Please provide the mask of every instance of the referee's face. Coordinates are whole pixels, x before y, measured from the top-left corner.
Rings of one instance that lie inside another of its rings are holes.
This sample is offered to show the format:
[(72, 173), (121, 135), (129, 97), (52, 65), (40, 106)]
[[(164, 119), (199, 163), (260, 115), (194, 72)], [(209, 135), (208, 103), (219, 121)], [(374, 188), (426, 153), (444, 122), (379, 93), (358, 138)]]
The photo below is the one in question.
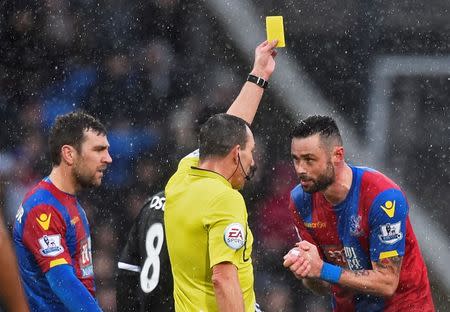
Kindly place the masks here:
[(112, 161), (111, 157), (108, 150), (109, 148), (109, 144), (106, 136), (102, 134), (98, 134), (97, 132), (89, 130), (84, 132), (84, 140), (81, 145), (80, 152), (76, 156), (73, 167), (73, 174), (75, 182), (78, 184), (78, 188), (82, 188), (95, 187), (100, 185), (105, 171), (107, 167)]

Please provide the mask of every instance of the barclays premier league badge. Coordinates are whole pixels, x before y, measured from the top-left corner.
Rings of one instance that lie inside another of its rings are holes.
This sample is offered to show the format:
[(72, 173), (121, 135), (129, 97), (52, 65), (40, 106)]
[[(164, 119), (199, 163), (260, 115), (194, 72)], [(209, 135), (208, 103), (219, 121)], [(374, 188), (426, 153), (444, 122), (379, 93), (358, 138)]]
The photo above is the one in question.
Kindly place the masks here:
[(42, 237), (38, 239), (40, 247), (41, 247), (40, 251), (41, 255), (42, 255), (46, 257), (53, 257), (58, 255), (64, 252), (64, 249), (61, 244), (61, 237), (58, 233), (57, 235), (45, 235)]
[(403, 238), (403, 234), (401, 231), (401, 221), (400, 221), (396, 223), (388, 223), (380, 226), (380, 230), (381, 234), (379, 235), (378, 236), (381, 242), (387, 244), (394, 244), (399, 241)]
[(237, 250), (244, 246), (245, 242), (245, 234), (243, 226), (239, 223), (233, 223), (229, 225), (228, 225), (224, 232), (224, 240), (227, 245), (232, 249)]

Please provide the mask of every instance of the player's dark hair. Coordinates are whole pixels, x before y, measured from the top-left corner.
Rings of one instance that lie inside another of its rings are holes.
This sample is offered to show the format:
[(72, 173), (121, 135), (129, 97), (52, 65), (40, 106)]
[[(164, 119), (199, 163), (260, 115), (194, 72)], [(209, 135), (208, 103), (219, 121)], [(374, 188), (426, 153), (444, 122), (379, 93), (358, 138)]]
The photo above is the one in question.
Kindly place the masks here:
[(243, 150), (245, 148), (247, 137), (246, 127), (248, 124), (242, 119), (235, 116), (221, 113), (214, 115), (207, 120), (200, 128), (199, 141), (199, 156), (201, 160), (211, 157), (225, 157), (235, 145), (240, 145)]
[(328, 138), (337, 140), (338, 144), (342, 145), (342, 139), (339, 130), (335, 121), (332, 117), (327, 116), (313, 115), (315, 116), (310, 116), (305, 119), (301, 120), (295, 127), (292, 131), (290, 135), (291, 139), (294, 138), (305, 138), (313, 135), (318, 134), (323, 138), (328, 139)]
[(84, 135), (84, 131), (92, 130), (96, 132), (100, 135), (106, 135), (106, 129), (101, 122), (90, 115), (81, 111), (77, 111), (62, 115), (57, 116), (55, 122), (50, 131), (48, 142), (49, 144), (50, 156), (53, 166), (58, 166), (61, 161), (61, 149), (63, 145), (69, 145), (74, 147), (79, 153), (81, 150), (81, 146), (85, 138)]

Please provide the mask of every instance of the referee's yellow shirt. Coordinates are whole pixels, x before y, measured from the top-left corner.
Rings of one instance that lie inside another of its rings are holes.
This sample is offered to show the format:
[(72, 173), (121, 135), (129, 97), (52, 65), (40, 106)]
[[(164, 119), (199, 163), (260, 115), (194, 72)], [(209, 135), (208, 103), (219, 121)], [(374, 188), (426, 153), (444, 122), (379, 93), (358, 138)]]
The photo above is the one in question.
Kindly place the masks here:
[(247, 213), (245, 203), (241, 194), (232, 188), (231, 184), (222, 176), (214, 172), (195, 168), (198, 164), (198, 152), (194, 152), (181, 160), (177, 171), (171, 178), (165, 188), (166, 200), (164, 218), (167, 243), (174, 279), (174, 295), (176, 311), (218, 311), (212, 280), (212, 267), (222, 262), (231, 262), (237, 267), (240, 284), (243, 294), (246, 311), (255, 311), (255, 296), (253, 288), (253, 270), (251, 256), (253, 240), (253, 236), (247, 224)]

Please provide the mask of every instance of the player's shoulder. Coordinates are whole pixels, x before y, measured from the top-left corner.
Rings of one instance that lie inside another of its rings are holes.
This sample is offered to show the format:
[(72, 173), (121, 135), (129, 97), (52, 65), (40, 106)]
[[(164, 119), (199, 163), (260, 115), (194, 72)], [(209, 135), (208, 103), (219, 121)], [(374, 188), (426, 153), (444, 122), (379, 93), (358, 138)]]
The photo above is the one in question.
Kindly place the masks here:
[(360, 176), (361, 180), (361, 184), (360, 185), (361, 191), (365, 191), (377, 194), (391, 189), (400, 190), (400, 187), (391, 179), (387, 176), (380, 172), (374, 169), (367, 167), (360, 167), (356, 166), (352, 168), (356, 176)]
[(160, 191), (160, 192), (154, 194), (147, 199), (144, 204), (141, 210), (141, 214), (147, 215), (152, 214), (159, 213), (163, 214), (165, 206), (166, 199), (164, 191)]
[(76, 197), (68, 198), (73, 195), (66, 194), (56, 189), (46, 178), (42, 180), (36, 185), (25, 195), (18, 212), (26, 220), (29, 214), (36, 217), (39, 219), (53, 218), (54, 220), (59, 219), (67, 219), (68, 221), (69, 215), (68, 208), (66, 207), (67, 203), (67, 199), (76, 203)]
[(40, 231), (59, 231), (66, 228), (70, 221), (70, 216), (67, 210), (63, 204), (59, 202), (52, 192), (44, 186), (38, 184), (38, 187), (33, 188), (24, 199), (17, 212), (14, 225), (14, 237), (32, 237)]
[(151, 206), (157, 204), (155, 203), (160, 203), (164, 201), (165, 201), (165, 193), (163, 190), (154, 194), (147, 198), (145, 205), (146, 206)]
[(25, 218), (30, 214), (40, 216), (41, 214), (48, 215), (51, 213), (56, 214), (65, 214), (65, 207), (61, 202), (55, 195), (50, 188), (48, 188), (45, 181), (41, 181), (28, 192), (25, 196), (20, 206), (19, 211)]
[(302, 198), (304, 194), (303, 188), (302, 188), (300, 184), (298, 184), (291, 190), (290, 194), (292, 199), (297, 198)]
[(22, 206), (25, 211), (29, 211), (30, 210), (34, 207), (38, 205), (47, 204), (51, 202), (52, 202), (53, 197), (54, 197), (52, 193), (44, 187), (43, 181), (41, 181), (38, 183), (30, 190), (26, 193), (22, 202)]
[(404, 213), (408, 210), (408, 206), (406, 198), (399, 186), (388, 177), (380, 172), (370, 168), (362, 167), (355, 167), (354, 170), (357, 170), (357, 174), (361, 175), (361, 180), (360, 191), (363, 198), (363, 202), (365, 202), (367, 207), (373, 206), (375, 208), (370, 211), (373, 213), (381, 213), (385, 212), (389, 217), (393, 216), (395, 211)]
[(301, 205), (302, 207), (303, 203), (303, 202), (308, 201), (311, 199), (311, 194), (305, 192), (300, 184), (299, 184), (293, 188), (290, 193), (290, 200), (296, 204), (297, 206)]

